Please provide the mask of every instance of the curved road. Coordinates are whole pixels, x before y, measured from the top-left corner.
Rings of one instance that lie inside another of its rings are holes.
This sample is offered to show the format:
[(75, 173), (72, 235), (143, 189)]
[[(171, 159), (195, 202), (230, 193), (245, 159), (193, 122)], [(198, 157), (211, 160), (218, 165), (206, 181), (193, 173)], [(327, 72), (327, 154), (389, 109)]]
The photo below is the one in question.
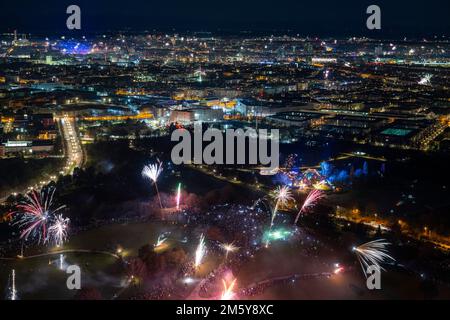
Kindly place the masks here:
[(49, 256), (60, 254), (69, 253), (87, 253), (100, 254), (107, 255), (113, 257), (117, 259), (121, 259), (121, 257), (114, 253), (113, 253), (106, 251), (93, 250), (83, 249), (69, 249), (65, 250), (62, 250), (50, 252), (28, 256), (20, 257), (21, 256), (13, 257), (0, 257), (0, 260), (10, 260), (8, 261), (17, 260), (23, 260)]

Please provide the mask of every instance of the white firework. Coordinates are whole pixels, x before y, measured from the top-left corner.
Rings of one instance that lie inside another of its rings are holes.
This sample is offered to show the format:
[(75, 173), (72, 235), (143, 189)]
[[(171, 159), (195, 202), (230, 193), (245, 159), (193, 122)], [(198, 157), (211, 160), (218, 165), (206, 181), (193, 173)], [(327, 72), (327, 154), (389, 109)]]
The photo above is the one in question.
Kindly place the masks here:
[(431, 81), (432, 75), (430, 74), (425, 74), (420, 80), (418, 83), (418, 84), (423, 85), (431, 85)]
[(367, 276), (366, 271), (368, 267), (373, 265), (377, 267), (381, 270), (386, 270), (380, 265), (383, 263), (392, 262), (396, 260), (391, 256), (389, 254), (387, 247), (390, 243), (383, 239), (378, 239), (361, 245), (357, 247), (353, 247), (353, 251), (355, 252), (365, 275)]
[(144, 167), (142, 171), (142, 175), (150, 179), (155, 183), (156, 183), (158, 178), (162, 171), (162, 166), (159, 162), (155, 164), (151, 164), (144, 166)]
[(277, 200), (277, 204), (280, 205), (285, 205), (290, 201), (295, 199), (292, 196), (292, 194), (289, 187), (287, 186), (281, 186), (283, 187), (278, 186), (274, 193), (274, 195), (273, 197)]
[(272, 213), (271, 222), (271, 227), (272, 227), (279, 207), (280, 205), (284, 206), (290, 201), (294, 200), (294, 199), (291, 192), (289, 187), (287, 186), (281, 186), (283, 187), (278, 186), (276, 190), (274, 192), (273, 197), (275, 198), (276, 202), (274, 209)]
[(142, 171), (142, 176), (148, 178), (154, 182), (158, 198), (160, 205), (161, 209), (163, 207), (158, 188), (157, 184), (157, 180), (163, 169), (162, 170), (162, 165), (158, 160), (158, 163), (154, 164), (150, 164), (144, 167)]
[(197, 247), (195, 254), (195, 267), (196, 267), (200, 266), (206, 253), (205, 238), (206, 237), (202, 234), (201, 234), (198, 246)]
[(224, 243), (220, 244), (220, 246), (226, 253), (225, 257), (227, 258), (229, 253), (232, 252), (232, 253), (238, 251), (239, 249), (240, 248), (236, 246), (232, 243)]
[(53, 222), (50, 226), (48, 230), (49, 232), (49, 239), (55, 243), (55, 245), (59, 247), (66, 241), (68, 233), (69, 224), (70, 220), (68, 218), (64, 218), (63, 216), (59, 214), (55, 218)]
[(11, 300), (18, 300), (18, 298), (16, 286), (16, 276), (14, 268), (11, 273), (10, 281), (10, 285), (8, 295), (8, 299)]

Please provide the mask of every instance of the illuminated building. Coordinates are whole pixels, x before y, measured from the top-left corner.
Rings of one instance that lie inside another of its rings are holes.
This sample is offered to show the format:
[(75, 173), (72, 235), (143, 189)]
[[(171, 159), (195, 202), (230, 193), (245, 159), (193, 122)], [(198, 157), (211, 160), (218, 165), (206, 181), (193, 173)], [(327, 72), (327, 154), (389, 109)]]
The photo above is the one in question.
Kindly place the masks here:
[(17, 154), (31, 155), (35, 153), (50, 153), (54, 151), (54, 146), (52, 142), (40, 141), (8, 141), (0, 146), (0, 156), (9, 156)]

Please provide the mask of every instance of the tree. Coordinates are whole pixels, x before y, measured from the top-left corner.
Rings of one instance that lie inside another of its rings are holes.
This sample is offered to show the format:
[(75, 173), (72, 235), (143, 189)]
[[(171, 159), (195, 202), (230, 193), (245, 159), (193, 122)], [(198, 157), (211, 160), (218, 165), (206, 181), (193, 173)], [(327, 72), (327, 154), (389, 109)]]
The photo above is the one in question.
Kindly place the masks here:
[(161, 272), (168, 272), (173, 271), (179, 268), (186, 262), (187, 258), (187, 254), (182, 248), (178, 247), (172, 248), (166, 251), (160, 253), (156, 253), (151, 245), (145, 245), (139, 249), (139, 257), (145, 264), (149, 275), (154, 274)]

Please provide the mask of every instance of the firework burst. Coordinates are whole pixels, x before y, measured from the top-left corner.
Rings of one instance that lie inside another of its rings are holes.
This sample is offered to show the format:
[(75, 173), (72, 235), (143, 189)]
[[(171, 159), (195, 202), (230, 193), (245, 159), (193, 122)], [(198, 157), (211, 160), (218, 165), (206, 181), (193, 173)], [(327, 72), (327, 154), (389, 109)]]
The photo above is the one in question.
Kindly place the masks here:
[(355, 252), (365, 275), (367, 276), (366, 271), (369, 266), (373, 265), (377, 266), (380, 270), (384, 270), (380, 264), (390, 261), (396, 261), (391, 255), (390, 257), (387, 247), (390, 243), (383, 239), (378, 239), (361, 245), (357, 247), (353, 247), (353, 251)]
[(282, 186), (281, 188), (279, 185), (275, 191), (273, 196), (276, 201), (276, 203), (272, 214), (271, 221), (271, 226), (272, 226), (278, 210), (279, 206), (284, 206), (290, 201), (294, 200), (294, 199), (291, 192), (289, 187), (287, 186)]
[(37, 239), (38, 243), (46, 243), (49, 239), (48, 230), (54, 220), (57, 213), (66, 206), (61, 206), (53, 209), (53, 197), (55, 192), (54, 188), (47, 190), (42, 190), (39, 192), (33, 190), (31, 194), (27, 194), (24, 201), (17, 205), (17, 211), (14, 213), (19, 215), (13, 224), (18, 225), (21, 230), (20, 238), (26, 240), (31, 237)]
[(226, 253), (225, 258), (227, 258), (229, 253), (232, 252), (232, 253), (238, 251), (239, 249), (240, 248), (236, 246), (232, 243), (224, 243), (220, 244), (220, 246)]
[(66, 241), (68, 233), (69, 224), (70, 220), (68, 218), (64, 218), (61, 214), (55, 216), (53, 220), (53, 222), (48, 229), (48, 232), (50, 240), (55, 243), (55, 245), (59, 247)]
[(142, 172), (142, 176), (150, 179), (154, 183), (157, 193), (158, 198), (160, 205), (161, 209), (162, 207), (162, 203), (159, 192), (157, 184), (157, 181), (159, 176), (163, 170), (161, 162), (158, 161), (158, 163), (146, 165), (143, 169)]
[(296, 217), (294, 224), (297, 224), (299, 218), (302, 213), (314, 206), (315, 206), (318, 201), (319, 200), (324, 197), (324, 193), (322, 191), (318, 190), (315, 189), (309, 193), (302, 206)]

